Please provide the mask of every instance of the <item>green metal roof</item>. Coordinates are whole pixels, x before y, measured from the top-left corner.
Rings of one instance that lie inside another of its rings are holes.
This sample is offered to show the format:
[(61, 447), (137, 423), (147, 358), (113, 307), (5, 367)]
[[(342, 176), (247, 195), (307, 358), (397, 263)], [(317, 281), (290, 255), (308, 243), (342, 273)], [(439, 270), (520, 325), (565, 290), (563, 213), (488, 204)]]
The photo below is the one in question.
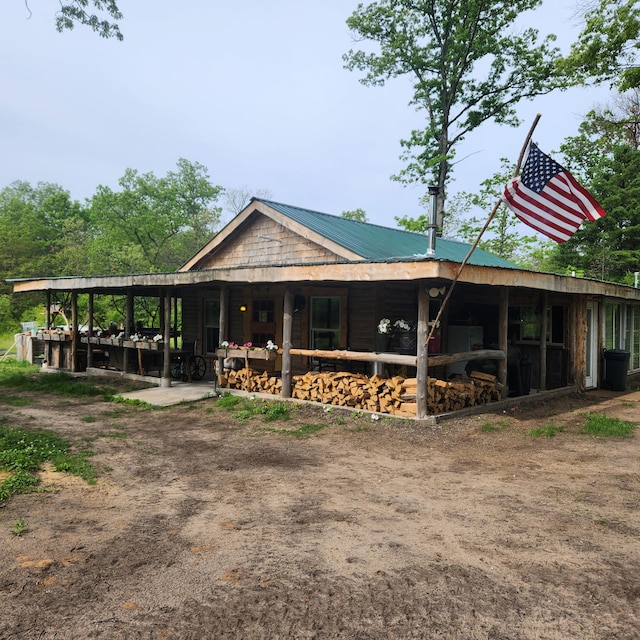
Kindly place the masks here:
[[(396, 260), (403, 261), (421, 259), (428, 259), (462, 263), (470, 248), (470, 244), (440, 238), (436, 239), (435, 255), (426, 256), (428, 245), (427, 235), (371, 224), (258, 198), (254, 198), (282, 214), (341, 246), (359, 255), (364, 259), (377, 262)], [(516, 265), (477, 247), (468, 261), (469, 264), (481, 266), (509, 268), (520, 268)]]

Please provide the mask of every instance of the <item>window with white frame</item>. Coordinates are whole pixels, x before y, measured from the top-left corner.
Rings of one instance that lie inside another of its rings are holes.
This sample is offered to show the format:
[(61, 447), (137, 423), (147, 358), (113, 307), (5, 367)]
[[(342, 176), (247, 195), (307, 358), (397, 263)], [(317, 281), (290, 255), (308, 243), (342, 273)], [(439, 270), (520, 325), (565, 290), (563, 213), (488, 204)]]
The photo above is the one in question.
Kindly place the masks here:
[(605, 303), (604, 308), (604, 349), (618, 349), (624, 347), (621, 343), (621, 305), (616, 303)]

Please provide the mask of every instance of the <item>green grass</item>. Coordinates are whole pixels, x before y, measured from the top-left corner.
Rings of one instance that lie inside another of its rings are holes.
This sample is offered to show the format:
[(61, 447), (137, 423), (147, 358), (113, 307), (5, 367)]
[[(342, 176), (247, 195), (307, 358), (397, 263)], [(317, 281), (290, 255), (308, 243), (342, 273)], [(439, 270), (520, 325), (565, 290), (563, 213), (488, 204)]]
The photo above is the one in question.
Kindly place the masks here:
[(558, 433), (562, 432), (565, 429), (561, 426), (556, 426), (551, 422), (541, 427), (532, 429), (528, 432), (531, 437), (544, 437), (549, 438), (553, 437)]
[(586, 415), (586, 420), (581, 430), (583, 433), (597, 437), (627, 437), (632, 434), (637, 425), (634, 423), (596, 413), (591, 413)]
[(28, 528), (23, 518), (19, 518), (14, 524), (10, 531), (14, 535), (19, 537), (28, 532)]
[(259, 400), (226, 394), (219, 397), (215, 403), (215, 407), (234, 413), (236, 418), (240, 420), (246, 420), (254, 416), (262, 416), (265, 422), (289, 420), (291, 415), (292, 405), (285, 401)]
[(96, 483), (96, 471), (87, 459), (94, 453), (88, 450), (72, 452), (71, 444), (52, 431), (28, 431), (3, 425), (0, 425), (0, 470), (9, 472), (10, 475), (0, 482), (0, 501), (4, 501), (12, 495), (19, 493), (25, 493), (35, 490), (38, 480), (33, 474), (42, 468), (44, 462), (50, 462), (56, 471), (70, 473), (84, 479), (90, 484)]
[(309, 436), (326, 427), (324, 424), (309, 424), (301, 426), (297, 429), (286, 429), (266, 428), (263, 430), (285, 435), (300, 438), (304, 438)]
[(78, 378), (64, 372), (59, 372), (47, 374), (41, 374), (36, 366), (23, 362), (5, 360), (0, 365), (0, 387), (13, 388), (23, 391), (31, 391), (43, 394), (49, 394), (72, 397), (97, 397), (101, 396), (105, 399), (111, 399), (115, 393), (115, 389), (101, 385), (97, 385), (90, 381)]

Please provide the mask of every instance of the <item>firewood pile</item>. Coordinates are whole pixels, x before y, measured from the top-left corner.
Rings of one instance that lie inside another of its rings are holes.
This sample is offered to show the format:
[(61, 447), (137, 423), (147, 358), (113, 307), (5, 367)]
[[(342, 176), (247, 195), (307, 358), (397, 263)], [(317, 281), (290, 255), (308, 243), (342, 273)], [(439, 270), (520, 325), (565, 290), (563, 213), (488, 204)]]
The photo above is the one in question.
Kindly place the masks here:
[(276, 376), (271, 372), (265, 371), (258, 373), (251, 369), (244, 368), (239, 370), (230, 370), (219, 376), (218, 381), (219, 386), (230, 389), (242, 389), (251, 392), (265, 393), (273, 395), (280, 395), (282, 383), (280, 376)]
[[(308, 372), (302, 375), (293, 375), (292, 398), (352, 408), (415, 418), (417, 405), (417, 379), (398, 376), (389, 378), (379, 375), (370, 376), (347, 372)], [(447, 381), (429, 377), (427, 388), (428, 410), (430, 414), (440, 414), (458, 410), (466, 407), (484, 404), (501, 399), (502, 386), (494, 376), (480, 372), (472, 372), (469, 378), (460, 378)], [(238, 371), (230, 371), (221, 376), (219, 382), (222, 387), (277, 395), (281, 395), (281, 379), (266, 371), (259, 374), (245, 368)]]

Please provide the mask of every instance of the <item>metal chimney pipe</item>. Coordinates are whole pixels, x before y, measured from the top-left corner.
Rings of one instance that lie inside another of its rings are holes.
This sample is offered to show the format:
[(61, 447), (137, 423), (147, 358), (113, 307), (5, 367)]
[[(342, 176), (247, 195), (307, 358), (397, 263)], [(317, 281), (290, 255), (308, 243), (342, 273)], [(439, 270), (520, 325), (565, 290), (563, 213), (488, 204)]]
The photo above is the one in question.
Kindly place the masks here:
[(437, 220), (437, 197), (439, 193), (439, 187), (433, 185), (428, 187), (428, 191), (430, 196), (431, 211), (430, 216), (430, 223), (429, 221), (427, 236), (428, 240), (427, 255), (435, 255), (436, 251)]

